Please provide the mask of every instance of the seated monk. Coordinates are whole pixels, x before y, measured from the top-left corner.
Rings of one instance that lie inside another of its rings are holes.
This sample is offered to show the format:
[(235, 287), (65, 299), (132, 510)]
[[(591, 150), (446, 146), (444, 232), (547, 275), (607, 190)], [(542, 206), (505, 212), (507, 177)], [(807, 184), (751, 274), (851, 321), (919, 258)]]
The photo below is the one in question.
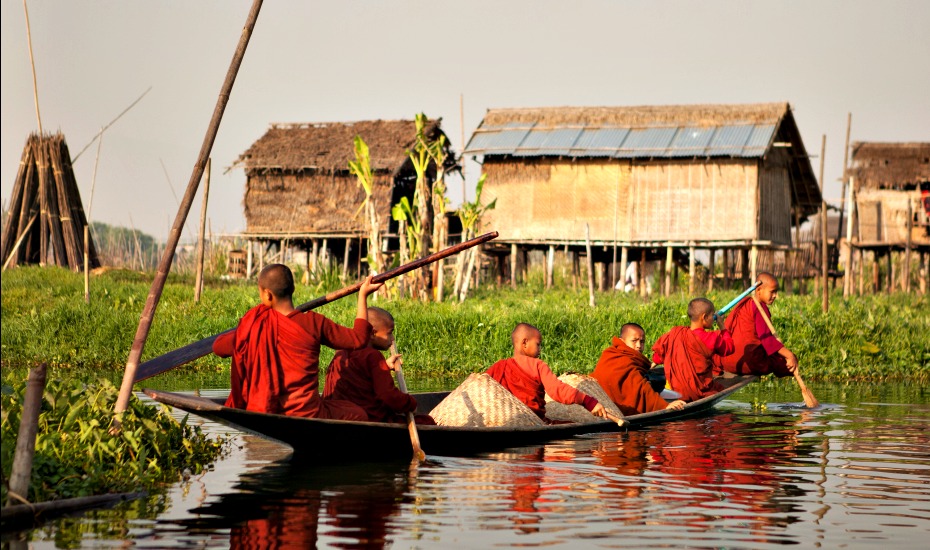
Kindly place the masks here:
[[(406, 422), (406, 413), (415, 411), (418, 403), (414, 397), (396, 388), (391, 373), (402, 363), (400, 354), (393, 354), (386, 361), (381, 351), (389, 350), (394, 341), (395, 322), (391, 314), (382, 308), (370, 307), (368, 311), (368, 319), (372, 326), (372, 333), (368, 346), (355, 350), (342, 350), (336, 353), (327, 370), (325, 380), (324, 399), (337, 399), (351, 402), (366, 410), (369, 422)], [(416, 424), (436, 424), (430, 416), (425, 414), (414, 416)]]
[(591, 376), (596, 379), (611, 399), (625, 416), (667, 409), (681, 410), (686, 403), (680, 399), (668, 403), (653, 389), (646, 376), (651, 364), (643, 354), (645, 339), (644, 329), (636, 323), (626, 323), (621, 328), (619, 338), (613, 337), (611, 346), (604, 350)]
[(547, 364), (539, 359), (541, 351), (541, 332), (535, 327), (525, 323), (521, 323), (516, 326), (511, 335), (513, 346), (513, 357), (498, 361), (485, 372), (524, 403), (542, 420), (551, 423), (545, 416), (545, 395), (547, 394), (554, 400), (564, 404), (579, 404), (596, 416), (607, 418), (606, 409), (595, 399), (559, 380)]
[[(747, 374), (765, 375), (770, 373), (778, 377), (792, 376), (798, 367), (797, 357), (774, 336), (758, 310), (750, 295), (736, 305), (724, 324), (731, 334), (735, 345), (735, 353), (724, 358), (714, 358), (715, 373), (719, 375), (724, 371), (738, 375)], [(768, 307), (776, 300), (779, 287), (777, 279), (769, 273), (763, 272), (758, 275), (757, 281), (762, 283), (754, 292), (766, 314), (770, 315)]]
[(726, 356), (733, 353), (734, 345), (731, 337), (727, 330), (711, 331), (716, 319), (714, 304), (706, 298), (696, 298), (689, 303), (688, 314), (691, 323), (690, 327), (677, 326), (662, 336), (653, 347), (653, 362), (666, 365), (665, 373), (672, 390), (678, 392), (687, 403), (719, 392), (723, 387), (713, 379), (713, 356)]
[(364, 281), (358, 295), (357, 315), (353, 328), (343, 327), (312, 311), (301, 313), (293, 306), (294, 279), (291, 270), (283, 264), (271, 264), (262, 270), (257, 279), (261, 303), (245, 314), (234, 331), (222, 335), (213, 343), (213, 352), (221, 357), (231, 357), (231, 391), (225, 406), (253, 411), (302, 417), (365, 421), (368, 417), (364, 410), (351, 402), (321, 399), (318, 389), (318, 364), (321, 345), (339, 349), (356, 349), (368, 344), (372, 327), (367, 320), (367, 296), (382, 286), (371, 282), (371, 276)]

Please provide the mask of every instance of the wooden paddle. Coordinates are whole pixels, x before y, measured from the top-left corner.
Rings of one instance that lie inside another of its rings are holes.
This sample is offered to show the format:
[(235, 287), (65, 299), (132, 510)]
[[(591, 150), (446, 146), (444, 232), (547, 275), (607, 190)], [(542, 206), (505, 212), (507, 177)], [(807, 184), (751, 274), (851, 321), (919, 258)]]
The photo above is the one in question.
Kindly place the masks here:
[[(794, 372), (794, 377), (802, 393), (805, 404), (808, 408), (815, 408), (820, 404), (811, 391), (806, 385), (800, 375), (799, 371), (796, 368)], [(752, 298), (760, 314), (771, 332), (773, 336), (777, 337), (773, 324), (763, 308), (757, 297), (753, 296)]]
[(618, 417), (614, 415), (609, 412), (605, 412), (608, 419), (614, 422), (620, 427), (624, 426), (625, 422), (625, 421), (622, 417)]
[[(426, 461), (426, 456), (421, 447), (413, 412), (406, 412), (408, 429), (410, 436), (414, 456), (414, 460), (421, 462)], [(404, 393), (408, 393), (401, 365), (402, 361), (398, 359), (394, 366), (398, 388)], [(392, 342), (390, 349), (391, 355), (397, 355), (396, 342)]]
[[(134, 382), (138, 382), (188, 363), (211, 353), (213, 343), (220, 335), (236, 330), (234, 328), (198, 341), (149, 360), (139, 365), (134, 378)], [(468, 241), (452, 246), (441, 251), (377, 275), (371, 279), (376, 283), (381, 283), (401, 275), (463, 251), (498, 237), (498, 232), (490, 232)], [(296, 307), (300, 312), (305, 312), (358, 292), (362, 284), (361, 281), (354, 284), (307, 302)]]

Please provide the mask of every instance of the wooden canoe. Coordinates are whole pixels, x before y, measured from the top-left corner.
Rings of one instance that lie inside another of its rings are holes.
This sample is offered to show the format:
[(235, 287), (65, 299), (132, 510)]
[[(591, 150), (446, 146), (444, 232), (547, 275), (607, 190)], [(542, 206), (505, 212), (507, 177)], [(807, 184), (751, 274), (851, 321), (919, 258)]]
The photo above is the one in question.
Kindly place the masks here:
[[(287, 445), (294, 450), (293, 459), (316, 461), (353, 459), (371, 461), (404, 459), (413, 456), (407, 425), (307, 418), (252, 412), (223, 406), (224, 398), (212, 399), (145, 388), (145, 394), (157, 401), (213, 421)], [(584, 434), (620, 431), (705, 414), (717, 403), (756, 379), (754, 375), (722, 380), (727, 387), (719, 393), (688, 404), (681, 411), (665, 410), (624, 417), (624, 427), (608, 421), (585, 424), (562, 424), (537, 427), (492, 427), (482, 428), (417, 425), (421, 444), (427, 455), (442, 456), (468, 456), (514, 447), (534, 445)], [(418, 402), (418, 413), (427, 413), (450, 392), (413, 393)]]

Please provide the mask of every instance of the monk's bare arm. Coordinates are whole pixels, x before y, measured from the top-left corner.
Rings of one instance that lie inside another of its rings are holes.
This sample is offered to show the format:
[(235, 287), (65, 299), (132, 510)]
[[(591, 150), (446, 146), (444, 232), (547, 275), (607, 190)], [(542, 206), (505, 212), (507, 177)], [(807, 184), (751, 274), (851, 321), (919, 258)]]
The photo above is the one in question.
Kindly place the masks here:
[(791, 373), (794, 373), (798, 368), (798, 361), (796, 355), (790, 350), (786, 347), (782, 347), (776, 352), (785, 358), (786, 365)]
[(372, 276), (368, 276), (364, 281), (358, 293), (357, 312), (356, 318), (361, 319), (368, 320), (368, 310), (367, 299), (368, 295), (373, 293), (382, 287), (384, 283), (372, 283)]

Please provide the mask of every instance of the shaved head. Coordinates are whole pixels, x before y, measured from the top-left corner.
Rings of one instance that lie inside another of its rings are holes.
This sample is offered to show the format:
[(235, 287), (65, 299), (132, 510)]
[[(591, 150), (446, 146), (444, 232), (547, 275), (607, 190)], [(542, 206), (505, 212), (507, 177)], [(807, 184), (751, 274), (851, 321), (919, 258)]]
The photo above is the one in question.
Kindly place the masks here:
[(760, 272), (757, 277), (757, 281), (762, 283), (763, 286), (770, 286), (774, 285), (776, 288), (778, 285), (778, 281), (776, 277), (770, 273), (766, 272)]
[(269, 290), (277, 298), (291, 298), (295, 289), (294, 279), (291, 270), (286, 266), (282, 264), (270, 264), (261, 271), (258, 277), (258, 287)]
[(688, 313), (689, 319), (693, 322), (699, 321), (703, 315), (713, 315), (715, 311), (714, 304), (709, 300), (705, 298), (696, 298), (691, 300), (688, 306)]
[(619, 335), (621, 339), (624, 339), (632, 334), (633, 331), (638, 331), (645, 335), (643, 327), (638, 324), (634, 323), (626, 323), (621, 327)]
[(395, 322), (393, 316), (387, 311), (378, 307), (368, 307), (368, 319), (373, 328), (376, 330), (388, 328), (393, 326)]
[(512, 332), (511, 336), (512, 342), (515, 347), (518, 346), (523, 339), (527, 339), (540, 334), (540, 331), (534, 326), (527, 323), (519, 323)]

